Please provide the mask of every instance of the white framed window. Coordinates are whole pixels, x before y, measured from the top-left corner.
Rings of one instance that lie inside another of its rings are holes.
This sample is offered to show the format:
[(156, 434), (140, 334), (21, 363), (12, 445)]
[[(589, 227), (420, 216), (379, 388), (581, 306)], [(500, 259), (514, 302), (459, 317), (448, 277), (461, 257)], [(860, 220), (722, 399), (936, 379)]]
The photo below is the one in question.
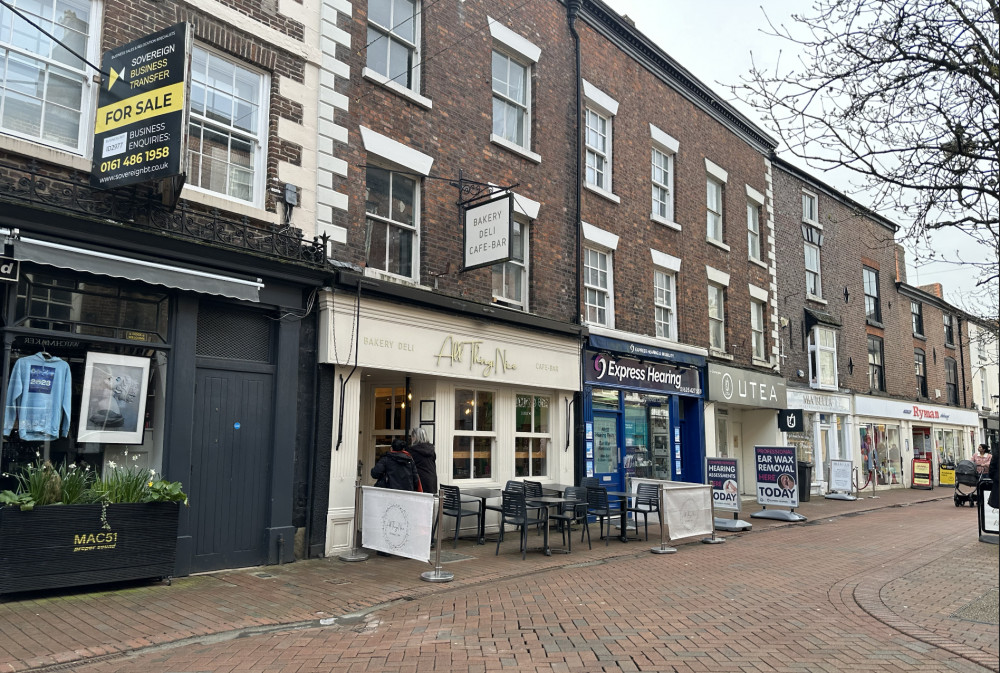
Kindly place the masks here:
[(586, 183), (603, 191), (611, 192), (611, 117), (603, 115), (589, 107), (585, 111)]
[(807, 295), (815, 297), (822, 298), (821, 272), (820, 257), (820, 246), (807, 242), (804, 245), (804, 252), (806, 276), (806, 285)]
[[(67, 49), (4, 7), (0, 15), (0, 130), (14, 136), (41, 143), (81, 155), (89, 154), (92, 128), (90, 113), (99, 88), (91, 83), (92, 69)], [(92, 62), (99, 59), (99, 3), (88, 0), (20, 0), (11, 3), (63, 43)]]
[(752, 350), (752, 359), (762, 361), (766, 359), (765, 344), (765, 306), (764, 302), (756, 300), (751, 300), (750, 304), (751, 312)]
[(614, 313), (612, 297), (612, 284), (613, 276), (611, 252), (589, 247), (585, 247), (584, 254), (585, 321), (590, 323), (610, 327), (614, 327)]
[(672, 222), (674, 218), (673, 179), (673, 154), (662, 151), (654, 146), (652, 150), (651, 162), (652, 166), (652, 217)]
[[(953, 346), (955, 342), (954, 331), (954, 326), (953, 315), (944, 312), (943, 317), (943, 323), (945, 340), (945, 344), (949, 346)], [(867, 290), (866, 292), (866, 298), (867, 296)]]
[(492, 283), (493, 301), (514, 308), (527, 310), (528, 306), (527, 296), (528, 282), (528, 227), (516, 218), (512, 224), (512, 259), (492, 266)]
[(676, 296), (675, 287), (676, 279), (675, 274), (661, 270), (654, 270), (654, 315), (656, 336), (672, 340), (677, 340), (676, 313)]
[(838, 385), (836, 341), (836, 332), (832, 329), (819, 326), (815, 326), (809, 333), (808, 338), (809, 364), (809, 374), (811, 387), (825, 389), (836, 389)]
[(514, 463), (515, 477), (542, 477), (548, 474), (548, 452), (551, 445), (551, 426), (550, 411), (552, 406), (550, 397), (526, 393), (517, 393), (515, 403), (515, 458)]
[(723, 243), (723, 202), (724, 184), (720, 182), (712, 177), (708, 177), (706, 181), (707, 193), (707, 239)]
[(473, 479), (489, 479), (494, 477), (494, 450), (496, 443), (496, 435), (494, 419), (495, 397), (494, 391), (473, 389), (456, 389), (454, 397), (455, 403), (454, 412), (455, 416), (452, 453), (452, 478), (456, 480)]
[(807, 223), (814, 225), (818, 225), (818, 202), (816, 194), (804, 191), (802, 193), (802, 220)]
[(494, 49), (492, 59), (493, 115), (493, 135), (522, 148), (530, 149), (530, 89), (529, 66), (507, 53)]
[(366, 224), (364, 245), (366, 266), (375, 269), (409, 279), (415, 279), (417, 274), (416, 241), (419, 229), (419, 186), (417, 180), (410, 175), (375, 166), (369, 165), (366, 170)]
[(748, 248), (748, 255), (751, 260), (762, 261), (761, 252), (761, 239), (760, 222), (761, 206), (753, 201), (747, 200), (747, 207)]
[(368, 0), (367, 52), (366, 67), (390, 81), (413, 91), (419, 90), (419, 13), (417, 0)]
[(187, 186), (221, 195), (262, 207), (266, 180), (265, 167), (268, 111), (267, 106), (268, 77), (264, 74), (251, 70), (221, 54), (196, 44), (192, 51), (191, 94), (188, 147), (189, 165)]
[(725, 352), (725, 287), (709, 282), (708, 289), (708, 306), (710, 333), (710, 348), (715, 351)]
[(879, 285), (879, 275), (877, 270), (867, 267), (863, 267), (863, 281), (865, 300), (866, 320), (874, 322), (881, 323), (882, 318)]
[(406, 439), (407, 430), (405, 421), (406, 393), (406, 388), (402, 384), (395, 386), (388, 385), (374, 387), (374, 396), (371, 401), (374, 441), (376, 449), (376, 460), (389, 450), (393, 439)]

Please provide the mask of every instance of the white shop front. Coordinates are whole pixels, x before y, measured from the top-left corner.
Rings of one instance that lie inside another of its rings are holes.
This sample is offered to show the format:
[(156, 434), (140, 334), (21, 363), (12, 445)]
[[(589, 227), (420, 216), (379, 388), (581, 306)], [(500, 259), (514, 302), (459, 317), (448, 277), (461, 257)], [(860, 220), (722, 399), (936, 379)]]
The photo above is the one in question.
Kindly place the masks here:
[(488, 320), (463, 316), (342, 292), (323, 292), (320, 297), (320, 362), (334, 366), (335, 392), (326, 550), (328, 555), (350, 547), (355, 485), (359, 475), (362, 484), (373, 484), (369, 470), (395, 437), (406, 437), (411, 427), (422, 427), (436, 447), (439, 484), (502, 487), (508, 479), (529, 479), (547, 483), (574, 482), (573, 397), (580, 388), (580, 338)]
[(788, 408), (803, 410), (803, 423), (801, 431), (786, 433), (788, 444), (798, 446), (798, 459), (813, 464), (813, 484), (821, 494), (827, 492), (830, 460), (853, 460), (852, 442), (853, 430), (851, 396), (789, 387), (786, 392)]

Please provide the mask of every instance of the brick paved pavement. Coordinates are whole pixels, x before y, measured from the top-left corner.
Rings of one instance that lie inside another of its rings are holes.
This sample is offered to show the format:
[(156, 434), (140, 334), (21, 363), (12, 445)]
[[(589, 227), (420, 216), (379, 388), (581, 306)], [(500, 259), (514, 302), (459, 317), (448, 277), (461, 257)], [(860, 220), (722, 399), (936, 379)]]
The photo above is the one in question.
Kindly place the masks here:
[[(447, 564), (457, 579), (446, 585), (419, 581), (424, 563), (375, 557), (355, 565), (323, 560), (181, 578), (171, 586), (143, 584), (107, 591), (19, 597), (0, 604), (0, 671), (40, 670), (117, 671), (389, 671), (434, 670), (490, 671), (511, 668), (564, 671), (777, 670), (802, 671), (870, 670), (963, 671), (999, 670), (995, 606), (989, 624), (956, 617), (998, 588), (998, 549), (975, 541), (974, 509), (953, 507), (949, 489), (891, 491), (855, 503), (815, 499), (798, 510), (811, 519), (806, 525), (751, 519), (755, 531), (732, 536), (724, 545), (681, 544), (677, 555), (651, 555), (647, 542), (576, 548), (571, 556), (530, 555), (523, 563), (512, 541), (494, 558), (492, 548), (461, 542), (458, 551), (476, 559)], [(842, 516), (873, 509), (863, 516)]]

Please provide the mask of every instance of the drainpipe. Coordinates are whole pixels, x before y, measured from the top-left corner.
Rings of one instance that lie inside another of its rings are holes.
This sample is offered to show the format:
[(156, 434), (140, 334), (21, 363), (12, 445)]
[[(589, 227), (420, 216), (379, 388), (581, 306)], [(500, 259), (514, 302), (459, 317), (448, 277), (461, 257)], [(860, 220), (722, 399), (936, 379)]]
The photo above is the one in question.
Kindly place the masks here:
[[(576, 133), (575, 152), (575, 239), (576, 253), (575, 284), (575, 320), (578, 325), (583, 324), (581, 311), (583, 258), (582, 247), (582, 155), (583, 133), (581, 120), (582, 114), (582, 59), (579, 33), (576, 28), (576, 23), (583, 0), (566, 0), (568, 25), (574, 44), (575, 66), (575, 129)], [(574, 395), (574, 415), (580, 420), (576, 425), (576, 446), (583, 446), (584, 437), (583, 428), (583, 364), (581, 360), (579, 371), (580, 383), (579, 392)], [(578, 468), (577, 483), (584, 472), (584, 464), (574, 461)]]

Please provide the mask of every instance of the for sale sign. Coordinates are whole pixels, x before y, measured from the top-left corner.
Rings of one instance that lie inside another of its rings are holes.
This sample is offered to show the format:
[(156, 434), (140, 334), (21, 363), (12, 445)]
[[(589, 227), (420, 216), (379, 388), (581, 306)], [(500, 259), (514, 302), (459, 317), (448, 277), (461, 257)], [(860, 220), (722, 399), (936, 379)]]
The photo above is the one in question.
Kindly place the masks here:
[(185, 173), (187, 85), (191, 49), (187, 24), (181, 23), (106, 52), (102, 59), (102, 81), (96, 118), (91, 183), (94, 188), (105, 189), (181, 176)]
[(755, 454), (758, 503), (762, 505), (774, 505), (794, 508), (798, 506), (796, 447), (755, 446)]
[(732, 511), (740, 511), (741, 505), (739, 493), (738, 470), (738, 459), (708, 457), (706, 461), (706, 483), (712, 487), (713, 502), (716, 509)]

